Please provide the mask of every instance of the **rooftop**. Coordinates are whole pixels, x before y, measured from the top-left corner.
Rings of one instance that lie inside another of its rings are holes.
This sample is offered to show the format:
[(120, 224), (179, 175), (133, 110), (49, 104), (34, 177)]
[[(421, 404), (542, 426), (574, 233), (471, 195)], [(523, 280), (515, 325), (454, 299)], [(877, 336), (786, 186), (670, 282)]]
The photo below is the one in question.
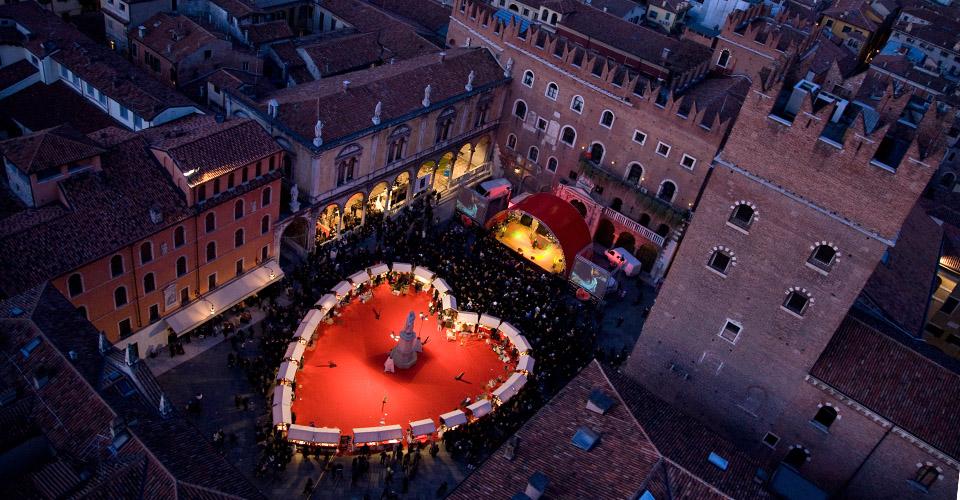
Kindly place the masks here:
[(14, 165), (25, 174), (34, 174), (50, 168), (57, 167), (97, 156), (105, 151), (99, 145), (71, 126), (68, 124), (44, 130), (25, 136), (6, 140), (0, 143), (0, 150), (7, 161)]
[(293, 38), (295, 35), (286, 20), (277, 20), (264, 23), (254, 24), (244, 26), (247, 36), (248, 41), (251, 45), (255, 46), (283, 39)]
[(824, 10), (822, 14), (844, 22), (864, 29), (869, 32), (873, 32), (879, 28), (879, 24), (870, 18), (867, 13), (871, 9), (869, 3), (865, 0), (837, 0), (828, 8)]
[(157, 13), (143, 23), (145, 33), (142, 38), (136, 30), (131, 31), (131, 38), (137, 41), (172, 63), (176, 63), (189, 56), (211, 43), (220, 39), (186, 16), (164, 13)]
[[(0, 102), (0, 113), (13, 120), (21, 126), (33, 131), (45, 129), (68, 123), (76, 129), (84, 133), (89, 133), (107, 127), (115, 126), (116, 122), (101, 108), (86, 99), (80, 98), (77, 92), (61, 81), (48, 85), (39, 81), (7, 97)], [(44, 109), (44, 113), (37, 113), (36, 109)]]

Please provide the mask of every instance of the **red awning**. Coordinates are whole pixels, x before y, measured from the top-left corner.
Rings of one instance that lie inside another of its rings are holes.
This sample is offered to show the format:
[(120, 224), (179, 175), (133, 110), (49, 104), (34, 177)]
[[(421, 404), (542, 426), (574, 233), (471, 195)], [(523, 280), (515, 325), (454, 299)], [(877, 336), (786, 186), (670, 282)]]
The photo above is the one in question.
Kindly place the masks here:
[(591, 237), (589, 228), (579, 211), (568, 202), (550, 193), (538, 193), (527, 197), (509, 209), (499, 213), (488, 221), (488, 228), (505, 218), (507, 213), (511, 211), (520, 211), (533, 217), (550, 230), (560, 243), (563, 251), (567, 273), (571, 269), (578, 253), (591, 243)]

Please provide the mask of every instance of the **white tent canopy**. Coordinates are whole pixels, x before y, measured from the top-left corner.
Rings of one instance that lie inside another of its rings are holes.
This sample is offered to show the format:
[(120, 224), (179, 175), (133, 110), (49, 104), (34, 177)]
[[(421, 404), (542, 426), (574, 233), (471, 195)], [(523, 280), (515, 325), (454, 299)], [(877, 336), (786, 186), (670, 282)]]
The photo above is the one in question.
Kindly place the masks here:
[(447, 283), (444, 279), (440, 278), (436, 278), (432, 284), (437, 291), (442, 294), (449, 293), (450, 289), (449, 285)]
[(532, 348), (526, 338), (522, 335), (518, 335), (514, 342), (514, 346), (521, 354), (528, 351)]
[(350, 282), (346, 281), (340, 281), (336, 286), (332, 288), (332, 291), (339, 297), (345, 296), (351, 291), (353, 286)]
[(455, 309), (457, 308), (457, 302), (455, 297), (451, 294), (447, 294), (442, 296), (441, 300), (442, 302), (442, 306), (444, 310)]
[(290, 440), (318, 444), (327, 444), (338, 445), (341, 432), (339, 428), (321, 428), (292, 424), (287, 431), (287, 438)]
[(389, 272), (389, 268), (387, 264), (378, 264), (373, 266), (372, 266), (367, 269), (368, 273), (372, 276), (377, 276)]
[(499, 328), (500, 332), (504, 334), (509, 340), (512, 345), (517, 343), (517, 339), (520, 335), (519, 331), (509, 323), (504, 321), (501, 324)]
[(521, 371), (525, 371), (532, 374), (535, 360), (530, 356), (525, 354), (519, 357), (517, 366), (517, 370)]
[(457, 318), (457, 322), (467, 324), (477, 324), (479, 321), (479, 314), (474, 312), (470, 312), (458, 311)]
[(328, 310), (333, 308), (337, 303), (336, 297), (332, 294), (325, 294), (318, 300), (316, 304), (322, 308)]
[(491, 393), (503, 403), (507, 402), (511, 398), (516, 395), (525, 384), (527, 380), (525, 376), (518, 373), (514, 373), (498, 388)]
[(370, 278), (366, 271), (359, 271), (350, 276), (350, 281), (355, 285), (359, 285), (368, 282)]
[(413, 421), (410, 422), (410, 427), (413, 435), (416, 437), (433, 434), (436, 430), (436, 427), (434, 421), (428, 418), (423, 420)]
[(277, 380), (286, 380), (292, 382), (295, 380), (297, 369), (297, 365), (288, 361), (282, 362), (278, 371)]
[(387, 426), (360, 428), (353, 428), (354, 438), (354, 444), (360, 444), (402, 439), (403, 435), (403, 430), (400, 425), (387, 425)]
[(289, 360), (294, 358), (296, 350), (296, 346), (299, 345), (299, 342), (291, 342), (288, 347), (284, 355), (284, 359)]
[(487, 399), (482, 399), (475, 402), (467, 407), (471, 412), (474, 417), (479, 418), (491, 412), (492, 407), (491, 402)]
[(412, 264), (399, 262), (394, 262), (391, 267), (394, 272), (399, 272), (410, 273), (414, 270)]
[(283, 385), (281, 386), (276, 386), (274, 390), (274, 394), (272, 406), (272, 410), (274, 425), (278, 426), (282, 424), (290, 424), (292, 420), (291, 414), (292, 390), (290, 386)]
[(316, 329), (319, 325), (323, 317), (321, 311), (315, 309), (311, 309), (301, 322), (293, 338), (304, 339), (307, 343), (311, 339)]
[(424, 267), (417, 266), (414, 270), (414, 274), (417, 279), (425, 283), (430, 283), (433, 279), (435, 273)]
[(298, 341), (294, 341), (289, 344), (286, 353), (286, 358), (298, 364), (300, 364), (301, 361), (305, 352), (306, 346)]
[(467, 419), (466, 415), (463, 411), (459, 410), (456, 410), (440, 415), (441, 422), (448, 427), (453, 427), (467, 423)]
[(486, 314), (482, 314), (479, 319), (479, 323), (483, 326), (492, 329), (498, 328), (501, 323), (501, 319), (491, 315)]

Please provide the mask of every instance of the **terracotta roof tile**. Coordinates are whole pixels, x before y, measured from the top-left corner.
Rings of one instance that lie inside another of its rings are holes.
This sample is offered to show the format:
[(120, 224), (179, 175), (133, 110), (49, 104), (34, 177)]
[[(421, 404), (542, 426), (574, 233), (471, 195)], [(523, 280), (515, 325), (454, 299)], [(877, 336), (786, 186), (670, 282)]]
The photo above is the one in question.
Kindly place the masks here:
[(264, 23), (247, 25), (243, 28), (246, 30), (248, 42), (254, 46), (258, 46), (262, 44), (288, 38), (293, 38), (295, 35), (286, 20), (279, 20)]
[(57, 167), (91, 158), (102, 154), (105, 150), (96, 143), (75, 129), (71, 125), (67, 124), (44, 130), (25, 136), (6, 140), (0, 143), (0, 151), (7, 160), (23, 172), (27, 174), (34, 174), (49, 168)]
[[(35, 131), (49, 128), (68, 123), (81, 132), (88, 133), (118, 124), (103, 109), (80, 97), (77, 92), (61, 81), (57, 81), (49, 86), (39, 81), (0, 101), (0, 112), (29, 130)], [(44, 113), (37, 113), (36, 109), (44, 109)]]
[(435, 33), (442, 33), (448, 25), (452, 7), (435, 0), (369, 0), (369, 3), (404, 19), (421, 26)]
[(164, 13), (157, 13), (143, 23), (145, 34), (141, 39), (138, 32), (130, 36), (170, 62), (176, 63), (195, 53), (203, 47), (221, 39), (186, 16)]
[(38, 72), (37, 68), (26, 59), (23, 59), (0, 69), (0, 89), (5, 89), (24, 80)]

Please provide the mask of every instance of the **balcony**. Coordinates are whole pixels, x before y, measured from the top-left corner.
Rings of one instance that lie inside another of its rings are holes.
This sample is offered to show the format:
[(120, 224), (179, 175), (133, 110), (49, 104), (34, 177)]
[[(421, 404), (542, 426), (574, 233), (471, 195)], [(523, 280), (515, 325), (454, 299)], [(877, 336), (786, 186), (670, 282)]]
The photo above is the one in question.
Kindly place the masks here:
[(618, 184), (628, 189), (635, 195), (637, 204), (646, 212), (650, 212), (652, 216), (662, 219), (669, 225), (674, 227), (687, 220), (690, 215), (690, 210), (677, 208), (668, 202), (661, 199), (644, 188), (626, 180), (607, 167), (585, 159), (580, 159), (581, 174), (594, 180), (609, 183)]

